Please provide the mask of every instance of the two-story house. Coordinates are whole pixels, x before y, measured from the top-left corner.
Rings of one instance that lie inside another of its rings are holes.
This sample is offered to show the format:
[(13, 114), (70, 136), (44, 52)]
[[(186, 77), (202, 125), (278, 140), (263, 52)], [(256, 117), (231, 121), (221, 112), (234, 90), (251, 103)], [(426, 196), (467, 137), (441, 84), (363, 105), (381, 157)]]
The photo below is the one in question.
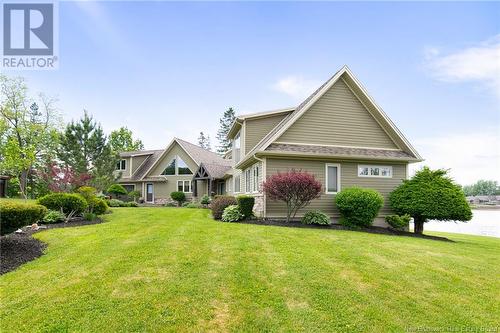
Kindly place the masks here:
[[(224, 158), (180, 139), (175, 138), (165, 150), (122, 153), (120, 165), (122, 176), (119, 182), (142, 192), (146, 202), (162, 203), (169, 199), (170, 191), (181, 190), (188, 193), (189, 197), (200, 197), (205, 194), (250, 194), (256, 197), (255, 214), (265, 218), (281, 218), (286, 215), (284, 203), (269, 200), (262, 191), (262, 182), (268, 176), (291, 169), (299, 169), (313, 174), (323, 185), (322, 196), (297, 213), (298, 218), (308, 210), (319, 209), (327, 213), (335, 220), (339, 215), (334, 206), (334, 197), (342, 188), (357, 186), (376, 189), (385, 197), (408, 176), (408, 164), (423, 160), (394, 124), (373, 100), (347, 67), (343, 67), (297, 107), (238, 116), (227, 136), (232, 140), (232, 150)], [(390, 212), (387, 200), (375, 224), (384, 225), (383, 216)]]

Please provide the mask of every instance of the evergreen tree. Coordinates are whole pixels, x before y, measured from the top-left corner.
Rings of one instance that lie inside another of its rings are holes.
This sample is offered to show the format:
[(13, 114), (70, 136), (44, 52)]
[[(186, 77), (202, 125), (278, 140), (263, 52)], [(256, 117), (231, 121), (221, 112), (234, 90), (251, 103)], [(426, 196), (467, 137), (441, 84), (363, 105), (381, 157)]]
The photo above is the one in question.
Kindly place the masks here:
[(134, 140), (133, 137), (132, 131), (125, 127), (121, 127), (121, 128), (110, 133), (109, 140), (112, 150), (117, 153), (131, 151), (135, 151), (144, 149), (144, 145), (141, 140)]
[(107, 188), (116, 178), (113, 174), (119, 156), (113, 151), (100, 125), (85, 111), (83, 118), (76, 122), (73, 121), (68, 124), (60, 139), (60, 146), (58, 152), (58, 158), (78, 174), (89, 174), (93, 177), (90, 182), (93, 186), (100, 190)]
[(235, 120), (235, 113), (232, 107), (225, 111), (222, 117), (219, 121), (220, 123), (220, 127), (217, 133), (216, 137), (219, 143), (217, 147), (217, 151), (220, 155), (224, 155), (228, 151), (231, 149), (231, 141), (227, 139), (227, 135), (232, 125)]
[(211, 147), (210, 136), (208, 135), (206, 135), (202, 132), (200, 132), (200, 134), (198, 138), (198, 145), (203, 148), (207, 150), (211, 151)]

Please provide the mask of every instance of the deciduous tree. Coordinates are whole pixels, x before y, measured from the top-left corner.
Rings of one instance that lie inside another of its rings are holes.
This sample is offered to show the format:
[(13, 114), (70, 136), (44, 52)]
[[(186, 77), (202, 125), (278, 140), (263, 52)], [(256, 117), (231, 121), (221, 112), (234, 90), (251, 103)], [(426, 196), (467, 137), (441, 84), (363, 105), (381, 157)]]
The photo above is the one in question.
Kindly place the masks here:
[(0, 171), (15, 176), (18, 180), (20, 193), (23, 197), (27, 198), (27, 186), (29, 174), (35, 165), (42, 157), (51, 155), (55, 150), (57, 143), (57, 129), (59, 125), (59, 117), (54, 105), (56, 101), (40, 93), (36, 99), (28, 96), (28, 88), (23, 78), (10, 78), (0, 74)]
[(320, 182), (318, 182), (312, 174), (305, 172), (294, 170), (283, 173), (278, 173), (270, 176), (263, 184), (263, 189), (267, 196), (272, 200), (281, 201), (285, 202), (287, 211), (287, 223), (291, 219), (295, 217), (298, 210), (306, 206), (314, 199), (320, 196), (322, 186)]
[(109, 140), (111, 147), (112, 151), (117, 153), (129, 151), (135, 151), (144, 149), (144, 146), (141, 140), (137, 139), (134, 140), (132, 131), (126, 127), (122, 127), (117, 130), (115, 130), (110, 133)]

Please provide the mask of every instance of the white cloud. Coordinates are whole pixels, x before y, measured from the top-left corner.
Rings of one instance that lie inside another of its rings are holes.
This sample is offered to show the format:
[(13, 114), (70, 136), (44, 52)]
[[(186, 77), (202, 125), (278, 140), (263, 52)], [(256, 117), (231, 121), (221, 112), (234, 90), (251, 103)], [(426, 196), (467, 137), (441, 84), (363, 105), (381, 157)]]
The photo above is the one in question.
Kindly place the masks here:
[(448, 54), (443, 54), (438, 48), (432, 47), (425, 49), (425, 56), (427, 66), (435, 77), (440, 80), (450, 82), (477, 82), (484, 85), (493, 90), (496, 96), (500, 98), (500, 34), (476, 45)]
[(277, 82), (272, 85), (272, 89), (286, 94), (296, 99), (301, 99), (305, 98), (309, 95), (316, 89), (321, 85), (315, 80), (304, 79), (303, 77), (291, 75), (278, 80)]
[(425, 165), (429, 166), (434, 169), (437, 168), (450, 169), (450, 175), (459, 183), (463, 185), (473, 183), (480, 179), (490, 179), (500, 181), (500, 134), (497, 130), (486, 130), (480, 133), (467, 133), (438, 137), (415, 140), (415, 145), (420, 154), (426, 159), (424, 162), (410, 165), (410, 175)]

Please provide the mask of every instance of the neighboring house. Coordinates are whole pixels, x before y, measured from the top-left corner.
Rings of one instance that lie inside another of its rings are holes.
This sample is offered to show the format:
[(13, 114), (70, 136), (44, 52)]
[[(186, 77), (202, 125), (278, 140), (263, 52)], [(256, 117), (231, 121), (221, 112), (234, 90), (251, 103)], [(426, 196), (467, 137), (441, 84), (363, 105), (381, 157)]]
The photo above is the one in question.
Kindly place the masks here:
[[(204, 194), (250, 194), (256, 198), (255, 213), (264, 218), (281, 218), (286, 215), (284, 203), (270, 200), (262, 192), (262, 182), (268, 176), (291, 169), (298, 169), (312, 173), (323, 185), (323, 194), (308, 206), (298, 212), (298, 218), (308, 210), (319, 209), (327, 213), (335, 220), (339, 216), (333, 202), (336, 193), (345, 187), (357, 186), (376, 189), (385, 197), (408, 176), (408, 164), (423, 160), (394, 124), (376, 104), (346, 66), (333, 76), (297, 107), (252, 114), (237, 117), (228, 135), (233, 142), (231, 153), (222, 158), (195, 145), (176, 138), (165, 150), (124, 153), (120, 167), (123, 174), (120, 182), (141, 191), (148, 202), (163, 202), (168, 199), (170, 192), (178, 189), (187, 192), (189, 196), (200, 197)], [(387, 199), (375, 224), (384, 225), (382, 217), (390, 212)], [(175, 155), (181, 159), (173, 165)], [(182, 166), (180, 174), (177, 165)]]
[(500, 195), (478, 195), (476, 196), (467, 196), (466, 198), (469, 203), (474, 204), (481, 204), (498, 205), (500, 202)]

